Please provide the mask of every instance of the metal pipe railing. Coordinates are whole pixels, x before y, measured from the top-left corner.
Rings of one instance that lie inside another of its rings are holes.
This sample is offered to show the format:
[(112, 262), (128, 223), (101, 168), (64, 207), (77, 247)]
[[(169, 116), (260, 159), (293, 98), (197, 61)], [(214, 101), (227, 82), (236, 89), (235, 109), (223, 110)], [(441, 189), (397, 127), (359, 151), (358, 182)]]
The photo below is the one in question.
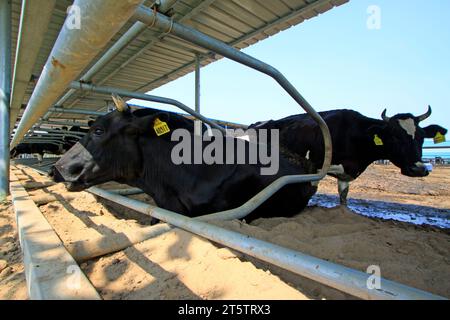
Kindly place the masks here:
[(93, 186), (88, 191), (96, 195), (135, 210), (149, 215), (172, 225), (228, 247), (295, 273), (349, 294), (364, 299), (398, 299), (402, 300), (419, 299), (434, 299), (439, 300), (444, 298), (439, 296), (381, 278), (381, 289), (369, 289), (367, 283), (370, 275), (356, 270), (320, 259), (245, 235), (224, 229), (208, 223), (190, 218), (161, 208), (156, 207), (106, 191)]
[(47, 133), (49, 134), (39, 133), (40, 129), (35, 130), (37, 131), (32, 131), (25, 136), (26, 137), (32, 137), (36, 136), (46, 138), (46, 137), (51, 138), (58, 138), (62, 139), (67, 138), (72, 138), (81, 140), (83, 138), (77, 135), (68, 134), (60, 133)]
[(9, 165), (10, 161), (9, 156), (10, 154), (8, 149), (10, 134), (9, 127), (10, 129), (10, 109), (11, 77), (11, 22), (11, 1), (7, 0), (0, 0), (0, 201), (4, 201), (9, 193)]
[[(147, 25), (138, 21), (131, 26), (114, 44), (79, 80), (83, 82), (87, 82), (91, 80), (93, 76), (94, 76), (122, 50), (132, 41), (144, 31), (147, 29)], [(77, 90), (72, 88), (55, 104), (58, 106), (62, 106)]]
[(166, 16), (143, 6), (139, 6), (135, 13), (134, 18), (147, 24), (160, 31), (164, 31), (194, 44), (212, 51), (225, 57), (268, 75), (274, 79), (318, 124), (321, 130), (324, 141), (325, 153), (323, 165), (319, 175), (323, 178), (326, 174), (331, 164), (332, 154), (332, 144), (330, 132), (326, 123), (308, 102), (284, 76), (281, 72), (269, 65), (242, 52), (226, 44), (221, 41), (204, 34), (190, 27), (178, 23)]
[(27, 89), (31, 78), (34, 67), (51, 19), (56, 0), (36, 1), (28, 0), (26, 1), (21, 1), (22, 5), (19, 30), (16, 49), (14, 70), (10, 110), (11, 110), (10, 125), (10, 131), (13, 130)]
[(52, 141), (59, 142), (57, 143), (63, 144), (64, 142), (62, 138), (63, 137), (53, 137), (47, 136), (49, 137), (37, 136), (25, 136), (23, 140), (23, 141), (28, 140), (28, 141), (32, 140), (45, 142), (46, 141)]
[(128, 196), (140, 194), (144, 193), (145, 192), (141, 189), (137, 188), (126, 188), (122, 189), (118, 189), (108, 190), (110, 192), (118, 194), (122, 196)]
[(76, 126), (80, 127), (87, 128), (89, 127), (87, 123), (83, 122), (62, 121), (55, 121), (43, 120), (39, 122), (40, 125), (57, 126)]
[(40, 131), (41, 130), (50, 133), (61, 134), (63, 135), (76, 137), (80, 138), (84, 136), (86, 134), (83, 132), (72, 131), (64, 130), (48, 129), (46, 128), (36, 127), (32, 130), (36, 131)]
[(225, 133), (225, 129), (220, 126), (199, 113), (180, 102), (176, 100), (168, 98), (151, 95), (129, 91), (117, 88), (102, 86), (96, 86), (91, 84), (87, 84), (80, 82), (75, 81), (70, 84), (70, 88), (76, 88), (82, 90), (90, 91), (105, 94), (117, 94), (125, 97), (154, 102), (176, 106), (177, 107), (197, 118), (209, 124), (215, 128)]
[(47, 140), (43, 141), (37, 140), (33, 140), (23, 139), (22, 143), (31, 144), (50, 144), (58, 146), (61, 146), (61, 142), (54, 140)]
[(95, 111), (91, 110), (79, 109), (68, 109), (57, 107), (53, 107), (49, 108), (49, 111), (55, 113), (60, 113), (77, 114), (84, 115), (97, 116), (101, 116), (106, 114), (106, 112)]
[(19, 124), (10, 146), (10, 150), (17, 145), (30, 128), (47, 112), (49, 108), (66, 90), (70, 82), (76, 79), (89, 64), (103, 49), (111, 39), (131, 17), (138, 6), (144, 2), (143, 0), (102, 1), (80, 0), (75, 0), (74, 5), (78, 7), (82, 18), (82, 28), (76, 29), (64, 25), (60, 32), (39, 79)]

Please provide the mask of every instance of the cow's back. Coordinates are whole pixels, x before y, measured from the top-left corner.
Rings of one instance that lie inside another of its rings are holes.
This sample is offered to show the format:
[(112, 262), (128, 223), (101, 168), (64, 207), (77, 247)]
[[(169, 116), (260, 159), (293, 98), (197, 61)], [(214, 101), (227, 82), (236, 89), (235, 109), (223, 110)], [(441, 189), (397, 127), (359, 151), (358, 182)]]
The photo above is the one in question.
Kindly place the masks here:
[[(311, 116), (307, 114), (297, 114), (278, 120), (271, 120), (267, 122), (253, 124), (249, 128), (258, 129), (278, 129), (280, 133), (280, 146), (303, 157), (308, 156), (319, 169), (322, 165), (324, 157), (324, 144), (322, 132), (317, 122), (313, 120)], [(333, 146), (333, 159), (338, 161), (349, 152), (347, 142), (358, 123), (358, 119), (366, 117), (355, 111), (343, 109), (321, 112), (319, 113), (329, 127)]]

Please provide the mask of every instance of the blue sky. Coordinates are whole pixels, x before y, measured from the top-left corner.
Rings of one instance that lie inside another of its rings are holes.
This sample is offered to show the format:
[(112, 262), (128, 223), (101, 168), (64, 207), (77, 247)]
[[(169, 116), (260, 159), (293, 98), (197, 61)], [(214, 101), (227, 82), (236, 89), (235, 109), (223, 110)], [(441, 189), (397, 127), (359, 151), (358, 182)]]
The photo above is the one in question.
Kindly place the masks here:
[[(437, 123), (450, 129), (450, 20), (448, 14), (450, 7), (450, 0), (430, 0), (425, 2), (416, 0), (350, 0), (350, 2), (278, 34), (244, 50), (247, 53), (279, 69), (309, 102), (319, 111), (343, 108), (354, 109), (368, 116), (378, 118), (384, 108), (388, 108), (388, 115), (407, 112), (418, 114), (424, 113), (430, 103), (434, 112), (432, 118), (423, 124)], [(209, 117), (249, 124), (260, 120), (277, 119), (304, 111), (270, 78), (227, 59), (223, 59), (202, 69), (202, 113)], [(190, 106), (194, 107), (194, 75), (190, 74), (178, 80), (152, 91), (152, 94), (175, 98)], [(367, 27), (368, 9), (373, 4), (381, 9), (381, 30), (371, 30)], [(154, 107), (162, 106), (149, 104)]]

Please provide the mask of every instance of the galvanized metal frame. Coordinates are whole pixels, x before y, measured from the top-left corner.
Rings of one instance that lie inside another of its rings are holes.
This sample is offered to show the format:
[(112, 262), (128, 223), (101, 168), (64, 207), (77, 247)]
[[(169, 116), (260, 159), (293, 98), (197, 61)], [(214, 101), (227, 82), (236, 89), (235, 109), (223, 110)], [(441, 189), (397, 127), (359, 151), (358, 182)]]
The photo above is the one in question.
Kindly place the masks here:
[[(97, 86), (91, 84), (87, 84), (80, 82), (75, 81), (70, 84), (70, 88), (76, 88), (82, 90), (90, 91), (109, 95), (113, 94), (118, 94), (125, 97), (154, 102), (171, 105), (175, 106), (197, 118), (207, 123), (213, 127), (223, 132), (226, 130), (220, 126), (194, 110), (188, 107), (184, 104), (174, 99), (166, 98), (152, 95), (133, 92), (116, 88)], [(67, 110), (73, 110), (72, 108)]]
[[(10, 148), (14, 147), (32, 126), (44, 115), (59, 96), (63, 94), (70, 82), (74, 80), (105, 46), (109, 41), (129, 19), (135, 11), (138, 5), (142, 4), (144, 0), (123, 0), (119, 2), (79, 0), (75, 0), (74, 5), (78, 7), (83, 18), (83, 26), (78, 30), (74, 30), (64, 25), (61, 31), (49, 57), (30, 100), (12, 140)], [(107, 20), (107, 25), (101, 22)], [(98, 19), (101, 15), (102, 19)], [(99, 24), (102, 24), (100, 29)]]
[[(264, 33), (268, 30), (270, 30), (278, 25), (286, 23), (293, 19), (308, 19), (301, 16), (305, 15), (306, 17), (307, 12), (314, 11), (320, 12), (320, 8), (330, 2), (327, 0), (318, 0), (310, 3), (308, 2), (306, 6), (300, 9), (291, 12), (277, 19), (258, 28), (252, 32), (228, 43), (228, 45), (233, 46), (240, 45), (240, 48), (245, 47), (242, 43), (249, 41), (250, 43), (254, 43), (253, 38), (259, 35), (264, 38), (269, 37)], [(195, 61), (186, 64), (173, 71), (147, 83), (136, 90), (147, 89), (145, 90), (151, 90), (155, 86), (160, 85), (168, 81), (168, 79), (173, 79), (178, 74), (182, 74), (192, 69), (195, 65)], [(202, 54), (200, 57), (201, 62), (208, 60), (216, 60), (215, 54), (210, 51)], [(336, 0), (332, 2), (335, 5), (341, 5), (349, 0)]]
[(9, 130), (10, 118), (10, 104), (11, 82), (11, 0), (0, 0), (0, 201), (4, 201), (9, 193), (9, 144), (10, 134)]
[(13, 130), (18, 115), (29, 83), (32, 76), (33, 69), (35, 65), (37, 58), (51, 19), (53, 9), (57, 0), (36, 1), (30, 0), (23, 0), (20, 21), (19, 32), (15, 57), (15, 63), (11, 96), (11, 106), (10, 131)]
[(83, 122), (71, 121), (57, 121), (43, 120), (38, 123), (39, 126), (64, 126), (68, 127), (73, 126), (77, 126), (83, 128), (87, 128), (89, 127), (87, 123)]
[[(139, 6), (134, 16), (138, 20), (146, 23), (153, 28), (170, 33), (184, 40), (210, 50), (225, 57), (263, 73), (273, 78), (312, 118), (320, 126), (324, 141), (324, 162), (319, 174), (315, 176), (319, 181), (326, 175), (330, 167), (332, 154), (331, 137), (329, 129), (326, 123), (308, 102), (284, 76), (283, 74), (273, 67), (238, 50), (218, 40), (204, 34), (192, 28), (175, 22), (166, 16), (143, 6)], [(308, 179), (313, 178), (309, 176), (307, 181), (314, 181)], [(301, 181), (306, 181), (302, 178)]]
[[(78, 114), (84, 115), (97, 116), (101, 116), (106, 114), (108, 112), (103, 112), (90, 110), (80, 109), (69, 109), (58, 107), (50, 107), (52, 108), (48, 108), (49, 112), (58, 113)], [(50, 117), (50, 113), (48, 113), (42, 118), (46, 121)]]
[[(199, 55), (196, 55), (196, 59), (195, 78), (195, 111), (200, 114), (201, 94), (201, 85), (200, 72), (201, 74), (200, 68), (201, 68)], [(200, 136), (202, 132), (201, 127), (202, 129), (202, 122), (197, 120), (195, 122), (195, 129), (194, 131), (195, 135)]]

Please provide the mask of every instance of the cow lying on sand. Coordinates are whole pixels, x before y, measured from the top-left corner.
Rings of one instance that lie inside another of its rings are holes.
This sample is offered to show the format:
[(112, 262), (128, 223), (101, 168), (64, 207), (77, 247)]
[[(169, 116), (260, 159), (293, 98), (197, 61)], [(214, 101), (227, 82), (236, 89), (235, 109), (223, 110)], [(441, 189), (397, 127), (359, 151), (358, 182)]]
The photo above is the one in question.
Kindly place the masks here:
[[(185, 164), (177, 165), (172, 162), (171, 152), (177, 143), (171, 140), (171, 133), (158, 135), (155, 127), (155, 123), (165, 123), (172, 132), (182, 127), (190, 132), (194, 132), (194, 125), (192, 121), (178, 115), (163, 113), (156, 114), (153, 110), (142, 109), (132, 112), (126, 104), (117, 110), (99, 118), (94, 122), (86, 136), (62, 157), (52, 169), (55, 182), (66, 182), (70, 191), (80, 191), (95, 185), (111, 181), (116, 181), (140, 188), (152, 197), (159, 207), (192, 217), (235, 208), (241, 205), (281, 176), (316, 173), (316, 171), (308, 160), (289, 161), (281, 154), (279, 158), (279, 171), (274, 175), (260, 175), (261, 164)], [(305, 208), (317, 188), (310, 183), (302, 183), (285, 186), (249, 216), (245, 219), (250, 220), (259, 217), (282, 216), (291, 216), (297, 214)], [(190, 143), (194, 144), (195, 135), (190, 135)], [(207, 148), (209, 144), (203, 141), (203, 148)], [(236, 139), (229, 136), (222, 139)]]
[[(428, 111), (424, 115), (416, 117), (411, 114), (398, 114), (391, 118), (386, 115), (386, 109), (382, 114), (382, 120), (373, 119), (351, 110), (333, 110), (320, 113), (330, 129), (333, 144), (332, 169), (328, 174), (338, 179), (338, 186), (341, 204), (346, 205), (349, 188), (349, 183), (363, 173), (369, 165), (378, 160), (388, 160), (401, 169), (402, 174), (411, 177), (423, 177), (429, 174), (422, 161), (422, 149), (425, 138), (443, 139), (448, 130), (434, 124), (423, 129), (418, 124), (430, 117), (432, 113), (431, 106)], [(248, 128), (280, 129), (280, 145), (301, 156), (308, 158), (318, 167), (322, 165), (324, 154), (323, 138), (320, 129), (315, 121), (307, 114), (301, 114), (274, 121), (260, 122), (252, 125)]]

